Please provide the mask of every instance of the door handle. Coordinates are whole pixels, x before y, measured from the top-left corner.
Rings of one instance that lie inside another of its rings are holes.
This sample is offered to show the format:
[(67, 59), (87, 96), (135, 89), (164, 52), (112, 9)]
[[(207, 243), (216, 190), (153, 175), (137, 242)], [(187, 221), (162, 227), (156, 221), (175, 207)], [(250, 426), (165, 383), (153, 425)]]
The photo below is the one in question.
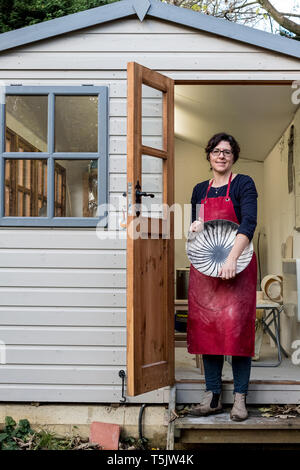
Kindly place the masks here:
[[(137, 183), (135, 187), (135, 198), (136, 212), (136, 216), (140, 216), (140, 210), (139, 210), (141, 202), (141, 198), (144, 197), (149, 197), (154, 198), (156, 194), (141, 191), (141, 187), (139, 181), (137, 181)], [(126, 198), (129, 193), (128, 210), (128, 214), (132, 216), (132, 198), (131, 183), (128, 183), (128, 194), (126, 191), (122, 193), (122, 196)]]
[(155, 195), (151, 193), (141, 192), (137, 190), (136, 193), (136, 197), (142, 197), (140, 196), (147, 197), (151, 197), (151, 198), (155, 197)]
[[(148, 196), (153, 198), (154, 196), (155, 198), (155, 195), (151, 193), (141, 192), (137, 190), (136, 192), (136, 196), (140, 197), (143, 196), (147, 197)], [(127, 197), (127, 192), (123, 192), (122, 195), (123, 197)]]
[(136, 190), (135, 193), (136, 204), (140, 204), (141, 202), (141, 197), (149, 197), (153, 198), (156, 196), (152, 193), (148, 193), (141, 191), (140, 192), (141, 188), (139, 181), (137, 181), (137, 183), (135, 187)]

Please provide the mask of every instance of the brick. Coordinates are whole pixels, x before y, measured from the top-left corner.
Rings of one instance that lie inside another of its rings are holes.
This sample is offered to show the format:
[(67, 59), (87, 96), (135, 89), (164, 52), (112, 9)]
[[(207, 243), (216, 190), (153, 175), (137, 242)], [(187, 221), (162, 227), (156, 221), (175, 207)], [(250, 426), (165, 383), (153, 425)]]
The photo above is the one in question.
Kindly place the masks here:
[(119, 425), (115, 424), (99, 422), (91, 422), (89, 440), (90, 442), (99, 444), (103, 450), (118, 450), (119, 445), (120, 427)]

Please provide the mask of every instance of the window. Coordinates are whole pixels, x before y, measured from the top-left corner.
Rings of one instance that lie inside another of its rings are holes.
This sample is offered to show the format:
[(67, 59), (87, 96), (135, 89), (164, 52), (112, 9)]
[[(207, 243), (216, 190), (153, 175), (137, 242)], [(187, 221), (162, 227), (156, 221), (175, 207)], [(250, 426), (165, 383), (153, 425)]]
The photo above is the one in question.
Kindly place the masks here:
[(107, 87), (89, 86), (49, 87), (7, 86), (5, 92), (5, 102), (0, 105), (0, 121), (1, 125), (0, 140), (0, 226), (106, 226), (107, 213), (97, 210), (99, 205), (107, 203), (108, 102)]

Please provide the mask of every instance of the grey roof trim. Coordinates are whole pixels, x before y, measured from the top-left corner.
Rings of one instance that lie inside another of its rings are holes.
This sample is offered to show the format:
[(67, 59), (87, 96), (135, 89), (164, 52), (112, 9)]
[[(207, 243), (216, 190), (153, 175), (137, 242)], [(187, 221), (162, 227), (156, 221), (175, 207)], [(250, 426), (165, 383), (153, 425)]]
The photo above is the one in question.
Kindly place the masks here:
[(132, 4), (134, 9), (135, 9), (136, 13), (142, 22), (149, 9), (151, 5), (149, 0), (132, 0)]
[(300, 58), (300, 41), (293, 40), (279, 36), (253, 28), (228, 21), (228, 20), (206, 15), (184, 8), (175, 7), (171, 5), (162, 3), (154, 0), (151, 0), (151, 7), (147, 14), (151, 16), (162, 19), (208, 32), (260, 47), (295, 57)]
[[(246, 26), (230, 22), (226, 20), (206, 15), (186, 9), (163, 3), (157, 0), (139, 0), (141, 3), (152, 4), (145, 15), (148, 16), (161, 19), (221, 36), (290, 56), (300, 58), (300, 42), (278, 36)], [(122, 1), (84, 11), (70, 15), (29, 26), (5, 33), (0, 35), (0, 50), (4, 51), (12, 48), (73, 31), (137, 14), (143, 18), (137, 10), (136, 4), (136, 0), (122, 0)]]
[(124, 0), (122, 1), (106, 5), (83, 11), (33, 25), (24, 27), (19, 29), (0, 34), (0, 51), (7, 50), (22, 45), (49, 38), (88, 27), (125, 17), (135, 14), (135, 9), (133, 8), (131, 0)]

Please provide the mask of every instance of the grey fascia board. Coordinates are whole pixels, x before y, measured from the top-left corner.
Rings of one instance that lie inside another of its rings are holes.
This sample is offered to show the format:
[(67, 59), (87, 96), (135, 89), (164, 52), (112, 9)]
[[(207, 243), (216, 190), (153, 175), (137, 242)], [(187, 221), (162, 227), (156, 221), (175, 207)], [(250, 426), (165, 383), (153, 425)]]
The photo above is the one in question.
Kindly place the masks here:
[(131, 0), (124, 0), (119, 2), (102, 6), (72, 14), (21, 28), (0, 34), (0, 52), (23, 45), (63, 34), (92, 26), (136, 14), (132, 4)]
[(151, 6), (146, 16), (151, 16), (157, 18), (162, 19), (183, 25), (238, 41), (253, 45), (294, 57), (300, 58), (300, 41), (290, 39), (243, 25), (228, 21), (228, 20), (207, 15), (184, 8), (177, 7), (172, 5), (162, 3), (156, 0), (150, 0)]
[[(250, 27), (231, 22), (227, 20), (210, 16), (184, 8), (179, 7), (163, 3), (157, 0), (149, 0), (151, 5), (146, 15), (178, 24), (245, 43), (290, 56), (300, 58), (300, 41), (290, 39), (282, 37)], [(22, 28), (4, 33), (0, 35), (0, 51), (4, 51), (16, 47), (81, 29), (134, 15), (137, 15), (132, 0), (123, 0), (118, 2), (98, 7)]]

